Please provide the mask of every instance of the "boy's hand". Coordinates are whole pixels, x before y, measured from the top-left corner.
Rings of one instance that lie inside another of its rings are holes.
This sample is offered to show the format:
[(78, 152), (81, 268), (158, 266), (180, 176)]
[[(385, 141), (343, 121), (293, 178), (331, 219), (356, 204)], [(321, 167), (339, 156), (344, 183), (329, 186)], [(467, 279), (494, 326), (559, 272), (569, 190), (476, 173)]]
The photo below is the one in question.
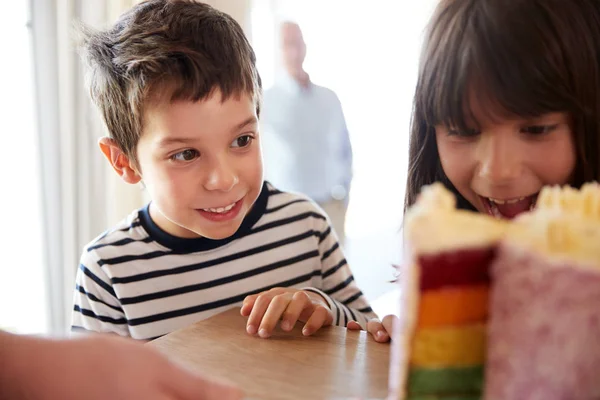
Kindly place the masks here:
[(285, 331), (291, 331), (298, 320), (305, 323), (302, 332), (304, 336), (309, 336), (322, 327), (333, 324), (333, 315), (325, 299), (318, 294), (308, 291), (303, 291), (287, 288), (274, 288), (268, 291), (246, 297), (240, 312), (244, 316), (249, 316), (246, 329), (249, 334), (257, 334), (264, 339), (270, 337), (277, 323), (281, 319), (281, 328)]
[[(373, 319), (368, 322), (367, 326), (367, 330), (373, 337), (375, 341), (379, 342), (384, 343), (389, 341), (392, 334), (392, 329), (394, 322), (398, 317), (394, 315), (386, 315), (381, 322), (377, 319)], [(346, 327), (350, 330), (362, 330), (361, 326), (355, 321), (350, 321)]]

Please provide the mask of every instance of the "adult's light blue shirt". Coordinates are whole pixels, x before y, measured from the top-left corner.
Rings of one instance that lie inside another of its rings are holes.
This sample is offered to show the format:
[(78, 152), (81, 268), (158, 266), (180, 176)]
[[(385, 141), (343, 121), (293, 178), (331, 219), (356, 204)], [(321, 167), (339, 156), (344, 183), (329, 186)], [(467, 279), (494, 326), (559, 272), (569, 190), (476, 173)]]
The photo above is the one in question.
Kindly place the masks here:
[(303, 193), (319, 203), (347, 197), (352, 177), (352, 151), (345, 119), (339, 99), (332, 90), (310, 83), (308, 87), (303, 87), (289, 76), (284, 76), (271, 88), (265, 91), (261, 113), (261, 129), (266, 178), (281, 190)]

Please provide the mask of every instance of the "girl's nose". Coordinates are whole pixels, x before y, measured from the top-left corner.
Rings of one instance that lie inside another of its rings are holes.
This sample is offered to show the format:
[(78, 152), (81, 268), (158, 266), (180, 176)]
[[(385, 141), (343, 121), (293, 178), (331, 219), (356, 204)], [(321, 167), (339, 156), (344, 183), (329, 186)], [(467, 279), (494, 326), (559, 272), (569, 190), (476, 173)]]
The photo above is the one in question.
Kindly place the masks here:
[(493, 132), (495, 133), (484, 134), (479, 144), (478, 152), (479, 164), (479, 175), (491, 183), (499, 185), (509, 183), (515, 180), (520, 176), (522, 163), (521, 157), (508, 132)]

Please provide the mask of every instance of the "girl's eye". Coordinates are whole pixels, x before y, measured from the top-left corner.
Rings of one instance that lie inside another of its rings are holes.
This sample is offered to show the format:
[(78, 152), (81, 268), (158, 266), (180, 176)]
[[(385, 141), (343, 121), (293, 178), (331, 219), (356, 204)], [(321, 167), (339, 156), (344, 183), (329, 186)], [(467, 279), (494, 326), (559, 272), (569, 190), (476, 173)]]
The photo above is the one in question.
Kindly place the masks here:
[(449, 130), (448, 128), (448, 136), (454, 136), (467, 138), (474, 137), (480, 134), (480, 131), (476, 129), (459, 130), (450, 128)]
[(251, 143), (253, 139), (253, 137), (249, 135), (242, 135), (234, 140), (232, 144), (232, 147), (237, 148), (241, 148), (248, 147)]
[(188, 162), (193, 160), (199, 156), (199, 152), (195, 150), (191, 149), (187, 149), (182, 151), (171, 156), (170, 159), (174, 161), (179, 161)]
[(555, 129), (556, 129), (557, 125), (556, 124), (554, 125), (539, 125), (529, 126), (522, 129), (522, 132), (532, 135), (543, 135), (549, 133)]

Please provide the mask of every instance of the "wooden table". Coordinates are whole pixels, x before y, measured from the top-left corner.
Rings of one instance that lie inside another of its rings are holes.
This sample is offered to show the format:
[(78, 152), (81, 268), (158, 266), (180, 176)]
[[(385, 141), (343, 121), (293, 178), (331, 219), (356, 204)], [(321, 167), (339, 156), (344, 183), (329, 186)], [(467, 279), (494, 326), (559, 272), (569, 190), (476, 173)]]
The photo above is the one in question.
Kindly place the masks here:
[(365, 331), (350, 331), (340, 327), (326, 327), (310, 337), (301, 336), (301, 324), (297, 324), (292, 332), (287, 333), (277, 329), (269, 339), (263, 339), (247, 334), (245, 330), (246, 318), (240, 316), (238, 307), (160, 338), (150, 343), (171, 358), (186, 365), (199, 372), (217, 377), (222, 377), (242, 388), (248, 398), (263, 400), (272, 399), (282, 400), (293, 399), (317, 399), (385, 398), (387, 394), (390, 345), (375, 342)]

